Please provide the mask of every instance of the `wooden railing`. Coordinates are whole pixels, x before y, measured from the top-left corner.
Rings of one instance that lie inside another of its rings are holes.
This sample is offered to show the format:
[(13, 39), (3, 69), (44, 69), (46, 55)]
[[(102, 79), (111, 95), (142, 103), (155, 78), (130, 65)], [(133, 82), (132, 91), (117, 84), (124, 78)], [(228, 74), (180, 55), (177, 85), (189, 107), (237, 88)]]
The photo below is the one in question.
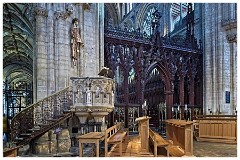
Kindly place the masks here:
[(230, 143), (237, 143), (237, 116), (235, 115), (199, 115), (195, 117), (198, 124), (198, 137), (195, 138), (199, 141), (221, 142)]
[[(17, 139), (19, 135), (26, 133), (32, 128), (43, 124), (47, 124), (51, 125), (47, 128), (55, 126), (54, 125), (51, 121), (48, 120), (54, 119), (58, 119), (58, 121), (62, 121), (62, 120), (71, 116), (71, 114), (65, 115), (66, 116), (61, 118), (61, 117), (64, 113), (64, 112), (69, 110), (71, 105), (73, 104), (72, 99), (72, 87), (70, 86), (58, 92), (54, 93), (54, 94), (35, 103), (26, 108), (17, 114), (12, 120), (10, 128), (11, 128), (11, 140), (12, 142), (16, 140)], [(40, 132), (44, 132), (45, 128)]]

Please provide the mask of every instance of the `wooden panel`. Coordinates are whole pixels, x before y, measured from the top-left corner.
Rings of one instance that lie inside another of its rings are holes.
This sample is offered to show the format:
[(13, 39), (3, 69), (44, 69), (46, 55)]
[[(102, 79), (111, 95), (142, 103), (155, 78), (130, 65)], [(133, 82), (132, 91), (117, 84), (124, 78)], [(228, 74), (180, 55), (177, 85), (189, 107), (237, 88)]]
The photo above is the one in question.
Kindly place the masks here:
[[(166, 120), (166, 124), (167, 132), (172, 132), (173, 136), (169, 136), (170, 134), (167, 135), (167, 139), (169, 139), (173, 141), (173, 145), (176, 146), (178, 146), (184, 150), (184, 154), (188, 156), (192, 156), (193, 154), (193, 121), (186, 121), (188, 122), (181, 120)], [(168, 152), (171, 154), (171, 152), (176, 152), (172, 150)], [(204, 130), (200, 132), (205, 132)]]
[(224, 115), (219, 116), (215, 116), (211, 115), (212, 116), (205, 116), (198, 119), (197, 119), (199, 123), (199, 136), (197, 139), (205, 138), (204, 139), (205, 141), (207, 137), (208, 139), (212, 141), (212, 139), (217, 139), (221, 140), (218, 142), (226, 142), (226, 140), (232, 141), (236, 143), (236, 139), (237, 137), (236, 132), (237, 124), (237, 120), (236, 116), (222, 116)]

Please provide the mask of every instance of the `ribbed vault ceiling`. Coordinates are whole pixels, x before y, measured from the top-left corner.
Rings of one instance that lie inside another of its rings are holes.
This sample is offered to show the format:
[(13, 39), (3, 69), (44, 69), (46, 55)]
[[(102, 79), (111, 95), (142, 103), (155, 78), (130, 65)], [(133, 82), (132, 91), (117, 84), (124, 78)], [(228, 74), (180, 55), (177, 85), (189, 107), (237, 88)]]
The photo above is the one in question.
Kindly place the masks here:
[(31, 22), (32, 18), (31, 4), (26, 4), (20, 3), (16, 4), (10, 3), (5, 3), (3, 6), (3, 80), (6, 81), (7, 79), (8, 83), (17, 83), (31, 83), (33, 75), (33, 26)]

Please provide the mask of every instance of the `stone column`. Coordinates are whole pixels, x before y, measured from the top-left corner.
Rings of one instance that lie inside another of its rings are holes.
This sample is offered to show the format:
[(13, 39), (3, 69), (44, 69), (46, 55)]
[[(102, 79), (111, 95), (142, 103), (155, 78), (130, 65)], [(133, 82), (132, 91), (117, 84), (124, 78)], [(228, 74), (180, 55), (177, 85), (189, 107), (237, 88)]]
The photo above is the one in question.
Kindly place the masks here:
[(230, 91), (230, 104), (226, 104), (224, 105), (228, 107), (225, 110), (226, 114), (235, 114), (236, 102), (236, 85), (237, 81), (236, 76), (237, 78), (236, 67), (237, 69), (236, 62), (236, 55), (237, 49), (236, 45), (237, 39), (237, 23), (236, 14), (235, 3), (233, 3), (226, 5), (222, 5), (222, 7), (226, 7), (228, 11), (228, 12), (223, 15), (221, 21), (222, 19), (222, 29), (224, 29), (226, 34), (226, 38), (228, 43), (226, 43), (226, 45), (228, 48), (226, 56), (223, 58), (226, 58), (226, 67), (224, 67), (226, 71), (227, 75), (228, 73), (227, 80), (228, 80), (226, 84), (227, 88), (227, 91)]
[(43, 4), (38, 4), (35, 9), (36, 16), (35, 14), (36, 22), (36, 27), (35, 34), (36, 32), (35, 38), (36, 36), (35, 56), (35, 62), (34, 66), (36, 66), (34, 70), (36, 78), (36, 101), (37, 101), (46, 97), (47, 95), (47, 46), (45, 41), (46, 39), (46, 19), (48, 15), (48, 12), (46, 8), (45, 9)]
[(47, 29), (46, 41), (48, 42), (47, 49), (47, 76), (48, 74), (47, 83), (48, 81), (47, 86), (48, 89), (47, 94), (50, 95), (56, 91), (55, 84), (55, 73), (54, 66), (55, 68), (54, 55), (54, 50), (55, 52), (54, 45), (54, 28), (55, 22), (53, 10), (52, 6), (49, 2), (47, 5), (48, 11), (47, 24), (46, 31)]
[(60, 90), (66, 87), (67, 87), (68, 77), (68, 62), (70, 54), (70, 52), (67, 52), (66, 54), (66, 46), (70, 43), (66, 41), (69, 40), (67, 32), (66, 21), (67, 17), (69, 16), (66, 11), (56, 11), (55, 14), (56, 19), (56, 23), (55, 34), (57, 38), (56, 37), (56, 42), (55, 42), (57, 46), (56, 51), (55, 58), (55, 62), (57, 62), (55, 68), (57, 71), (56, 77), (57, 83), (57, 90)]
[[(85, 56), (85, 49), (84, 49), (85, 47), (80, 46), (81, 48), (80, 47), (80, 52), (78, 66), (78, 75), (79, 77), (83, 77), (84, 68)], [(80, 5), (78, 7), (80, 15), (80, 20), (79, 18), (80, 24), (80, 33), (82, 40), (85, 46), (86, 44), (85, 45), (84, 29), (84, 12), (83, 7), (84, 6)]]
[(100, 3), (98, 4), (99, 8), (97, 12), (99, 13), (99, 29), (97, 28), (95, 29), (99, 30), (99, 67), (97, 68), (99, 71), (100, 73), (100, 71), (104, 66), (104, 4), (102, 3)]
[(170, 15), (169, 13), (170, 17), (169, 15), (170, 26), (170, 30), (171, 32), (174, 28), (173, 29), (174, 25), (172, 18), (172, 8), (170, 6)]
[(95, 38), (98, 38), (98, 36), (95, 36), (99, 33), (98, 29), (96, 32), (96, 24), (95, 20), (96, 14), (94, 11), (96, 8), (95, 4), (91, 4), (90, 8), (88, 8), (84, 7), (84, 19), (83, 17), (84, 23), (83, 31), (84, 29), (84, 53), (83, 57), (84, 61), (84, 67), (83, 76), (90, 77), (96, 76), (98, 74), (96, 69), (95, 67), (97, 64), (98, 60), (96, 54), (98, 54), (96, 50), (99, 44), (96, 44)]
[(180, 3), (180, 22), (179, 20), (181, 26), (182, 22), (182, 3)]
[(235, 114), (235, 109), (237, 106), (237, 101), (236, 103), (237, 95), (237, 89), (236, 91), (237, 85), (237, 71), (236, 73), (237, 67), (236, 63), (237, 57), (237, 44), (234, 42), (229, 45), (231, 45), (230, 52), (230, 61), (231, 65), (230, 72), (231, 78), (230, 76), (231, 81), (230, 88), (230, 114)]

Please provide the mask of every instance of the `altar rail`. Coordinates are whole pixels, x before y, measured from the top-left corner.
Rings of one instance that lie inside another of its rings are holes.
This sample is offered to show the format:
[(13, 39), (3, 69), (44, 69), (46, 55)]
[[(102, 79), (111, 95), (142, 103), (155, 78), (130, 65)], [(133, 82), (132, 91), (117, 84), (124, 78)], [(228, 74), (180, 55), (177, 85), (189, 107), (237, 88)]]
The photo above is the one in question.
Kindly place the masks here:
[(235, 115), (197, 115), (196, 118), (198, 125), (198, 137), (196, 137), (197, 141), (206, 141), (213, 142), (232, 143), (237, 143), (237, 116)]

